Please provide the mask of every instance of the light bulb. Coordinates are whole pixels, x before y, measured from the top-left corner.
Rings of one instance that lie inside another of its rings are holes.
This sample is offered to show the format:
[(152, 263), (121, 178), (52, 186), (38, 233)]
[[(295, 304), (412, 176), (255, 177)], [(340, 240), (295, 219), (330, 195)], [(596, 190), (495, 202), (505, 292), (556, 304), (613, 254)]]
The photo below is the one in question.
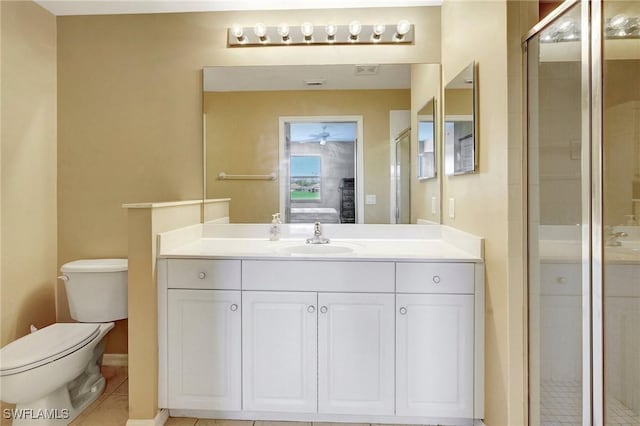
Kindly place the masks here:
[(265, 24), (261, 23), (257, 23), (254, 27), (254, 33), (260, 40), (262, 42), (266, 41), (266, 33), (267, 29)]
[(393, 38), (394, 41), (401, 41), (403, 40), (405, 35), (409, 32), (411, 28), (411, 23), (407, 20), (400, 20), (397, 25), (396, 28), (396, 32)]
[(377, 24), (373, 26), (373, 32), (372, 37), (373, 41), (378, 41), (381, 39), (381, 35), (385, 32), (386, 28), (387, 27), (383, 24)]
[(356, 20), (349, 23), (349, 27), (350, 39), (353, 40), (357, 40), (360, 33), (362, 29), (362, 24), (358, 21)]
[(403, 36), (407, 34), (410, 30), (411, 29), (411, 25), (409, 21), (407, 20), (400, 20), (397, 25), (396, 31), (398, 35)]
[(336, 24), (334, 23), (330, 23), (325, 26), (325, 31), (327, 35), (327, 40), (330, 41), (334, 41), (335, 39), (335, 35), (337, 34), (338, 28)]
[(238, 24), (234, 24), (231, 28), (232, 35), (236, 38), (238, 42), (242, 42), (244, 39), (243, 28), (239, 25)]
[(301, 25), (301, 31), (304, 37), (305, 41), (310, 42), (313, 34), (314, 28), (313, 24), (309, 23), (310, 22), (306, 22)]
[(558, 31), (564, 33), (569, 32), (574, 26), (574, 24), (572, 20), (568, 20), (568, 19), (559, 24), (558, 27)]
[(612, 17), (609, 23), (612, 28), (617, 29), (622, 29), (626, 27), (629, 21), (629, 18), (625, 15), (620, 14), (613, 17)]
[(278, 33), (281, 37), (283, 42), (286, 42), (290, 40), (289, 33), (290, 29), (288, 24), (284, 23), (282, 23), (277, 27), (277, 31)]

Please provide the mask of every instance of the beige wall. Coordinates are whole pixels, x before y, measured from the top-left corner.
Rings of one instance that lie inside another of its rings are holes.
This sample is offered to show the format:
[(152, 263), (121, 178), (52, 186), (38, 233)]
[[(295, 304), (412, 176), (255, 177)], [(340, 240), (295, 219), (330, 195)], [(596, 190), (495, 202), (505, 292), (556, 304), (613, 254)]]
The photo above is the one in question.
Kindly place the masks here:
[(450, 115), (473, 115), (473, 91), (470, 89), (447, 89), (445, 92), (445, 100), (444, 104), (445, 116)]
[(389, 110), (410, 109), (410, 90), (399, 90), (279, 91), (250, 92), (208, 92), (204, 94), (204, 110), (206, 115), (207, 141), (207, 198), (231, 198), (230, 213), (231, 222), (269, 222), (272, 213), (279, 210), (279, 181), (219, 181), (216, 176), (222, 171), (233, 174), (267, 174), (278, 170), (279, 117), (290, 116), (322, 116), (359, 115), (363, 117), (364, 133), (364, 193), (377, 195), (377, 204), (365, 206), (365, 223), (389, 223)]
[[(489, 426), (518, 425), (525, 423), (524, 356), (524, 306), (522, 266), (522, 193), (521, 130), (518, 126), (522, 119), (521, 102), (521, 53), (517, 48), (521, 36), (532, 24), (534, 2), (500, 1), (463, 1), (445, 0), (442, 9), (442, 58), (444, 83), (450, 80), (473, 60), (478, 63), (479, 109), (479, 170), (475, 174), (443, 178), (443, 217), (444, 223), (485, 237), (486, 284), (485, 349), (485, 420)], [(455, 218), (449, 218), (447, 206), (449, 198), (455, 198)]]
[[(442, 162), (436, 161), (436, 179), (418, 180), (416, 173), (417, 167), (418, 131), (411, 131), (411, 138), (411, 223), (415, 223), (419, 218), (439, 223), (441, 219), (440, 215)], [(436, 120), (441, 117), (441, 68), (439, 64), (413, 64), (411, 70), (411, 129), (418, 129), (417, 117), (418, 111), (431, 99), (435, 97), (436, 101)], [(436, 158), (441, 157), (441, 128), (436, 121)], [(432, 214), (432, 197), (436, 197), (436, 212)]]
[[(440, 8), (370, 8), (365, 10), (345, 9), (316, 11), (243, 12), (58, 17), (59, 130), (58, 191), (58, 255), (60, 264), (77, 258), (127, 256), (126, 216), (120, 205), (127, 202), (174, 200), (199, 198), (202, 194), (202, 67), (221, 65), (312, 64), (325, 63), (409, 63), (440, 62)], [(419, 28), (414, 45), (390, 46), (322, 46), (282, 48), (226, 48), (226, 28), (234, 23), (252, 25), (259, 20), (269, 25), (310, 19), (318, 24), (331, 20), (347, 23), (351, 20), (395, 22), (407, 16)], [(108, 341), (107, 352), (126, 352), (125, 321), (112, 332)], [(58, 308), (61, 321), (69, 318), (64, 286), (58, 285)]]
[[(120, 206), (126, 202), (157, 201), (200, 198), (202, 194), (202, 66), (349, 63), (440, 63), (440, 8), (425, 8), (344, 9), (313, 11), (241, 12), (92, 16), (67, 16), (58, 18), (58, 189), (58, 250), (59, 264), (81, 257), (127, 256), (127, 218)], [(299, 46), (288, 48), (226, 48), (226, 29), (234, 23), (249, 26), (260, 20), (268, 25), (307, 20), (319, 25), (329, 21), (344, 23), (357, 18), (363, 22), (394, 22), (408, 17), (417, 28), (415, 44), (398, 46)], [(158, 406), (146, 396), (151, 391), (132, 385), (130, 418), (152, 418)], [(63, 289), (58, 286), (60, 318), (65, 319), (66, 302)], [(141, 346), (153, 347), (155, 336), (138, 333)], [(146, 369), (139, 357), (131, 353), (130, 370)], [(123, 348), (125, 343), (111, 340), (109, 349)], [(144, 377), (138, 383), (153, 387), (152, 377)], [(156, 300), (147, 300), (151, 307)]]
[(42, 327), (55, 322), (56, 243), (56, 114), (56, 21), (54, 16), (33, 2), (1, 1), (0, 5), (1, 13), (2, 122), (1, 139), (1, 199), (1, 301), (2, 320), (0, 345), (4, 345), (28, 333), (30, 324)]
[[(604, 71), (604, 155), (604, 224), (614, 226), (626, 223), (628, 219), (625, 215), (640, 214), (640, 202), (633, 203), (631, 199), (640, 199), (640, 129), (638, 125), (640, 118), (640, 60), (606, 60)], [(637, 50), (638, 56), (640, 56), (640, 49)], [(605, 54), (607, 51), (607, 45), (605, 45)]]

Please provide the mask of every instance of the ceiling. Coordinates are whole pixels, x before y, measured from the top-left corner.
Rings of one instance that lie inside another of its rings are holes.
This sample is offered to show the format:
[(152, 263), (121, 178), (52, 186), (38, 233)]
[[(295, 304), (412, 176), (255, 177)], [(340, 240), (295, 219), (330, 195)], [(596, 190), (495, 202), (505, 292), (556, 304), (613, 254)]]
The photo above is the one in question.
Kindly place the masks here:
[(34, 1), (55, 15), (61, 16), (68, 15), (95, 15), (118, 14), (159, 13), (224, 11), (318, 9), (362, 8), (379, 7), (399, 7), (438, 6), (442, 5), (442, 0), (303, 0), (164, 0), (36, 0)]

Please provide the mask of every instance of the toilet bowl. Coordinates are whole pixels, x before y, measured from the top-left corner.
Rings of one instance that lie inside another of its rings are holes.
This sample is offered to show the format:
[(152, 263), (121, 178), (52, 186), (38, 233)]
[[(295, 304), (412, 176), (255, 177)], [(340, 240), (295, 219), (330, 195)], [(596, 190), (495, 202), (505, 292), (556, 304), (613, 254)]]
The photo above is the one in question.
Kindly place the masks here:
[(27, 425), (67, 425), (101, 394), (105, 386), (105, 380), (100, 371), (104, 346), (103, 338), (114, 326), (113, 321), (127, 317), (127, 259), (93, 259), (67, 263), (61, 268), (69, 301), (72, 318), (83, 322), (75, 323), (57, 323), (41, 329), (8, 344), (0, 350), (0, 397), (3, 401), (16, 404), (16, 409), (10, 412), (14, 426)]

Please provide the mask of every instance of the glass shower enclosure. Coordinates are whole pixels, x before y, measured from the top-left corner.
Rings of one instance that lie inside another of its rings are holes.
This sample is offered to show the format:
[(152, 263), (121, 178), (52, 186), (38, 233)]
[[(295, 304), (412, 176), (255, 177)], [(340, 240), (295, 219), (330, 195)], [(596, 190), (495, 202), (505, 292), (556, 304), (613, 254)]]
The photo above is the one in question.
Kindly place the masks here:
[(529, 32), (524, 42), (527, 80), (527, 176), (529, 425), (640, 425), (640, 228), (638, 224), (640, 203), (640, 1), (578, 1), (568, 0)]

